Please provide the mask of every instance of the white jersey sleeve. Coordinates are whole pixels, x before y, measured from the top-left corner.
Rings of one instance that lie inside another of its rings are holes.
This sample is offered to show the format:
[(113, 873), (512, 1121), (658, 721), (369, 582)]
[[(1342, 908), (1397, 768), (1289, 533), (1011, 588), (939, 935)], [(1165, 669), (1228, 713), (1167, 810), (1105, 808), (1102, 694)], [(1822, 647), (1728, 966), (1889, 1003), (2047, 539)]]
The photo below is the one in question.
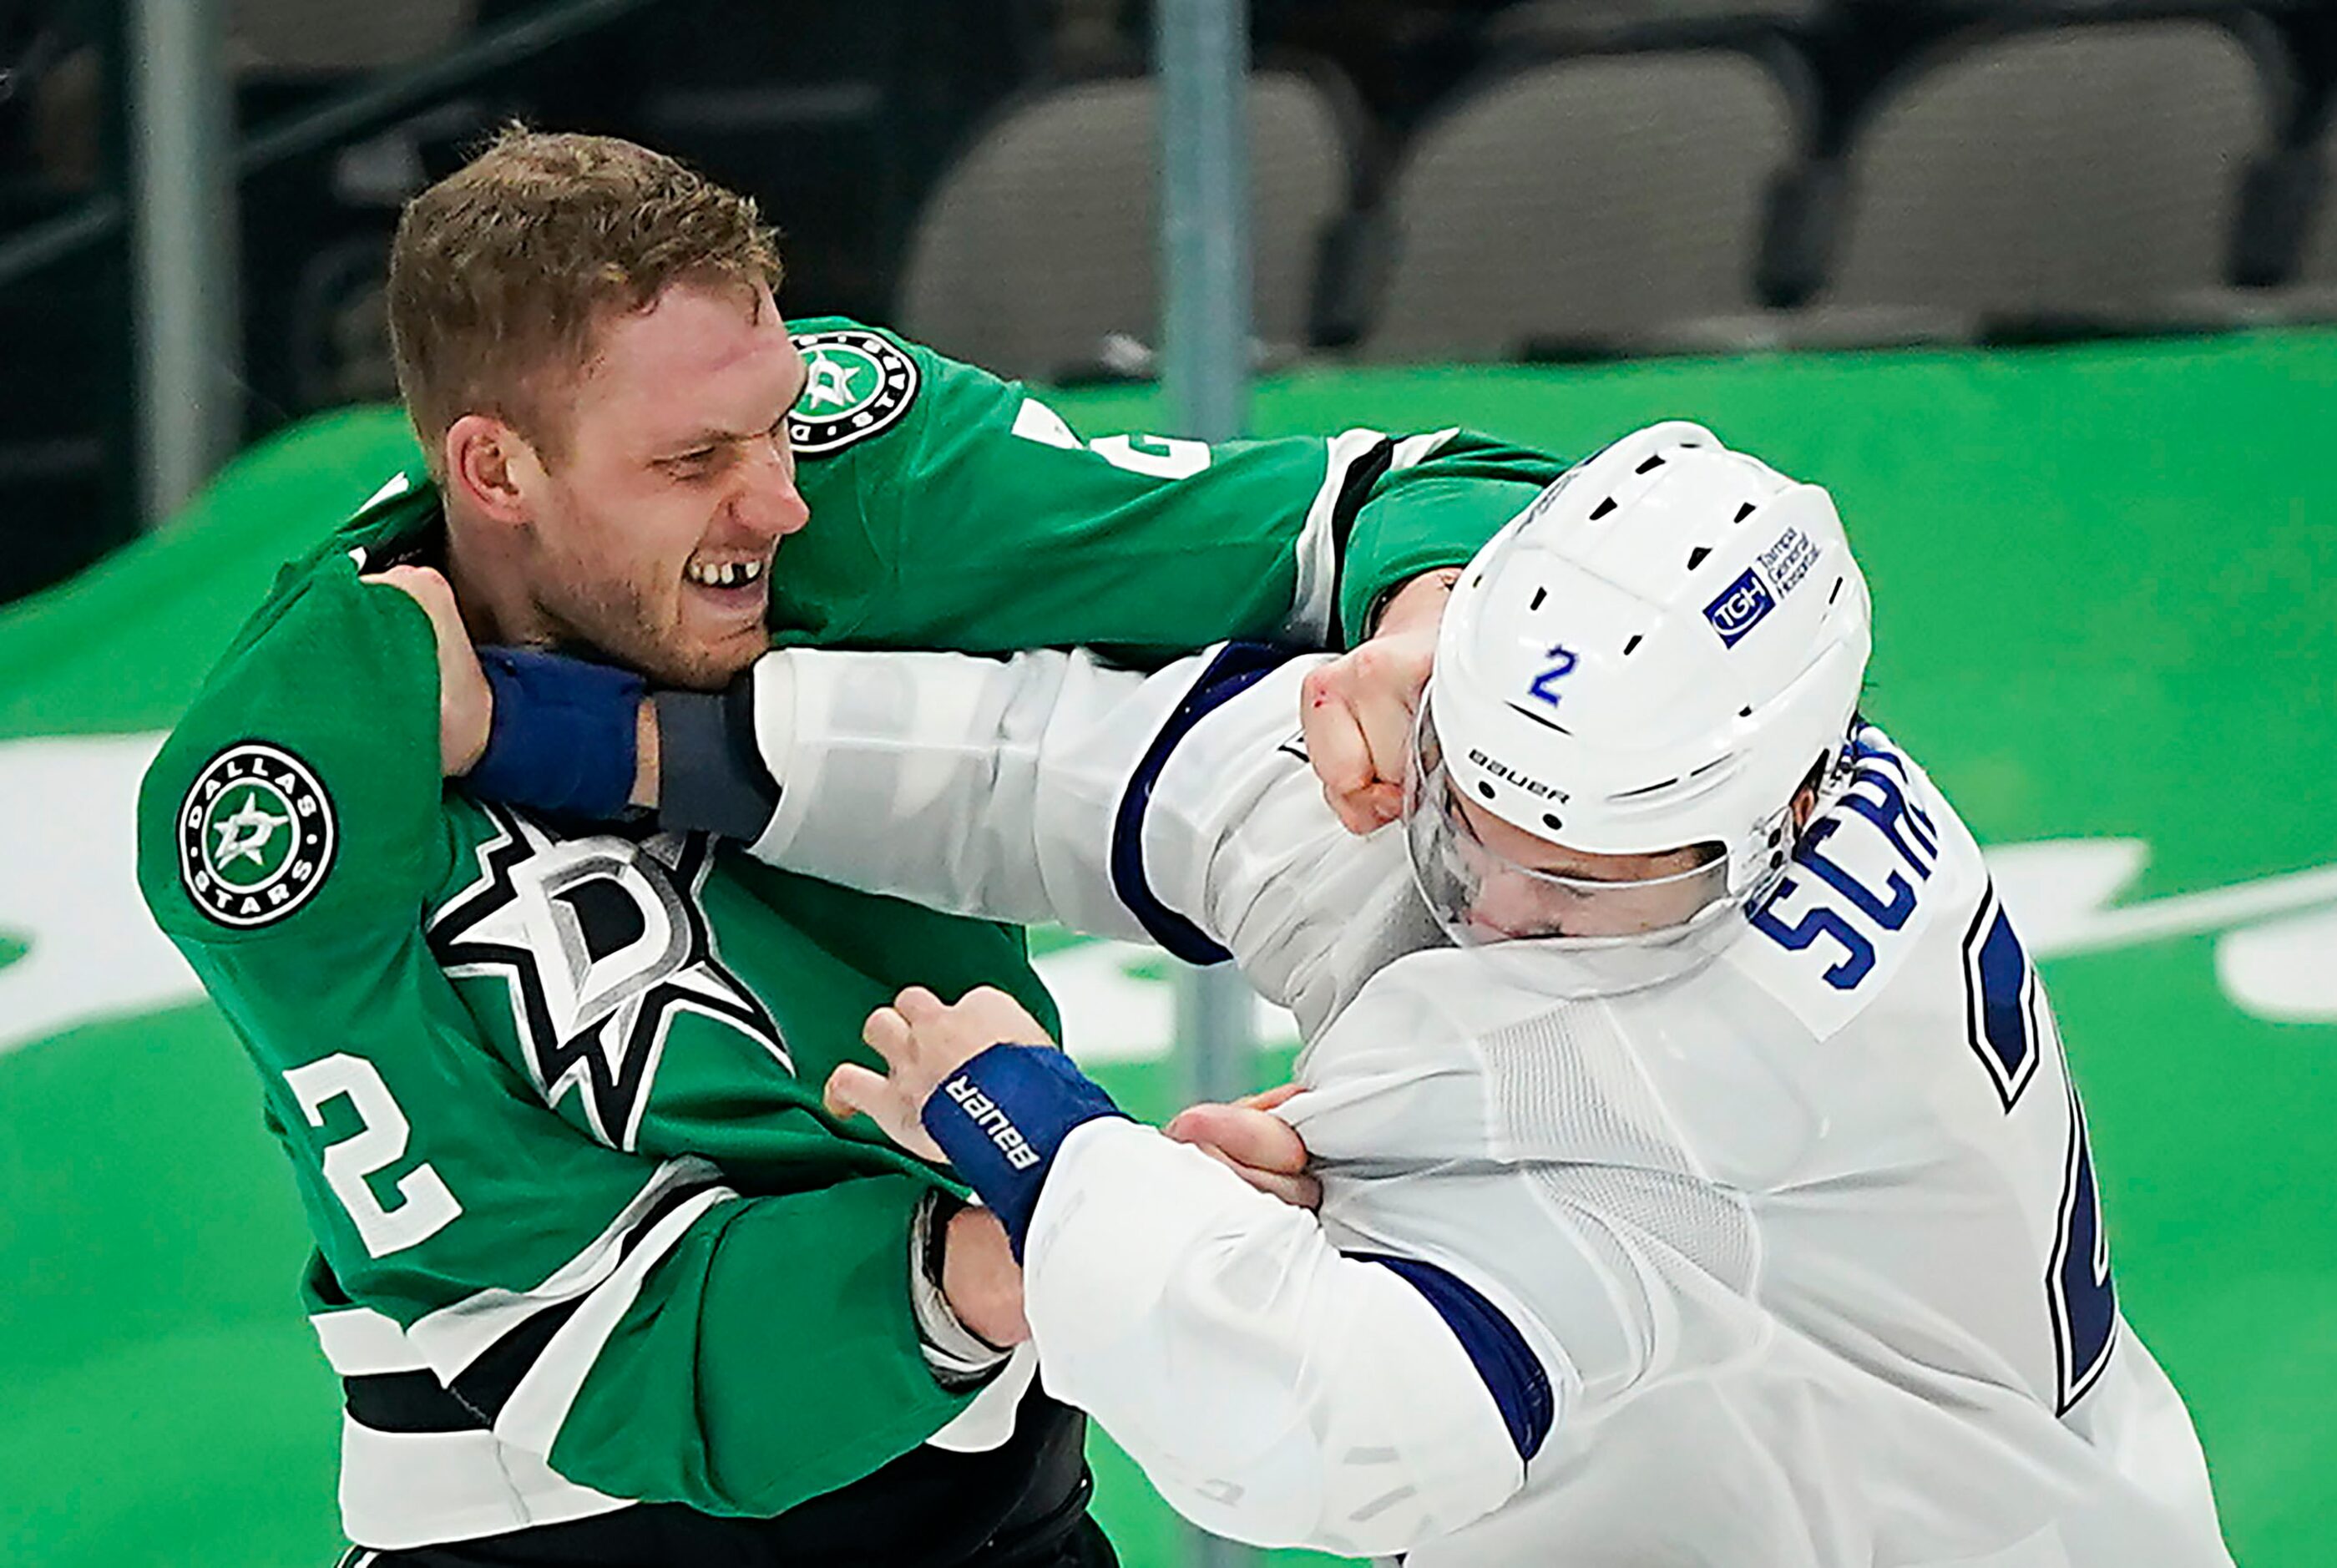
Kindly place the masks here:
[[(782, 799), (753, 853), (788, 868), (967, 913), (1154, 940), (1190, 959), (1236, 955), (1252, 983), (1317, 1027), (1375, 967), (1356, 951), (1360, 912), (1409, 886), (1393, 835), (1362, 843), (1336, 825), (1297, 740), (1298, 683), (1314, 661), (1240, 646), (1216, 649), (1149, 676), (1110, 669), (1083, 654), (1034, 653), (1002, 662), (954, 656), (787, 652), (758, 665), (754, 691), (758, 744)], [(1515, 1494), (1561, 1395), (1501, 1306), (1444, 1265), (1389, 1246), (1347, 1254), (1315, 1217), (1261, 1194), (1199, 1152), (1116, 1117), (1080, 1123), (1051, 1151), (1024, 1243), (1026, 1307), (1049, 1390), (1092, 1413), (1185, 1515), (1232, 1539), (1366, 1555), (1406, 1551), (1464, 1527)], [(1029, 1136), (1036, 1122), (1001, 1098)]]
[[(779, 805), (751, 852), (790, 869), (957, 913), (1154, 942), (1190, 962), (1235, 957), (1251, 985), (1313, 1031), (1347, 1000), (1409, 898), (1402, 847), (1392, 832), (1360, 846), (1328, 813), (1298, 738), (1299, 682), (1322, 657), (1229, 643), (1146, 675), (1106, 667), (1086, 653), (1040, 652), (998, 661), (952, 655), (791, 651), (766, 655), (753, 673), (758, 749), (780, 788)], [(1366, 909), (1388, 912), (1380, 923), (1357, 918)]]
[(1509, 1422), (1461, 1338), (1427, 1295), (1396, 1268), (1341, 1254), (1313, 1215), (1258, 1193), (1207, 1155), (1126, 1120), (1101, 1119), (1077, 1127), (1055, 1156), (1025, 1248), (1026, 1307), (1049, 1392), (1093, 1414), (1178, 1512), (1214, 1533), (1260, 1545), (1305, 1546), (1350, 1555), (1393, 1554), (1447, 1535), (1496, 1508), (1522, 1485), (1525, 1468)]

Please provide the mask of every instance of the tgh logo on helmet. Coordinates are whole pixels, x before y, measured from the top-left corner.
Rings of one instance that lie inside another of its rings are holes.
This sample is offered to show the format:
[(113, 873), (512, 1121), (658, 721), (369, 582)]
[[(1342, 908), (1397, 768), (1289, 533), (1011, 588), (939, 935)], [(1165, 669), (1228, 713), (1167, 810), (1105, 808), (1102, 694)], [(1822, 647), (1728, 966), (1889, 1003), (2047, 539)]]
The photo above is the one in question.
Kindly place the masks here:
[(1753, 567), (1748, 567), (1704, 609), (1705, 617), (1719, 634), (1725, 645), (1733, 647), (1775, 608), (1775, 600)]

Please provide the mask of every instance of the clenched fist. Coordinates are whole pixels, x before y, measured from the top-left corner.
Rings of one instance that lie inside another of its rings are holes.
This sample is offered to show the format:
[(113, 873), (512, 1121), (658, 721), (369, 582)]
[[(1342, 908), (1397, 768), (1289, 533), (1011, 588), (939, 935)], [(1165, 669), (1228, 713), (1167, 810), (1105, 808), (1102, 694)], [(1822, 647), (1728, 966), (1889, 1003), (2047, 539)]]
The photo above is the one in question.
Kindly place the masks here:
[(1443, 607), (1458, 572), (1442, 570), (1417, 576), (1389, 602), (1374, 636), (1347, 653), (1309, 672), (1302, 685), (1302, 729), (1308, 757), (1323, 784), (1325, 800), (1345, 828), (1364, 835), (1397, 818), (1402, 810), (1414, 714), (1432, 668)]

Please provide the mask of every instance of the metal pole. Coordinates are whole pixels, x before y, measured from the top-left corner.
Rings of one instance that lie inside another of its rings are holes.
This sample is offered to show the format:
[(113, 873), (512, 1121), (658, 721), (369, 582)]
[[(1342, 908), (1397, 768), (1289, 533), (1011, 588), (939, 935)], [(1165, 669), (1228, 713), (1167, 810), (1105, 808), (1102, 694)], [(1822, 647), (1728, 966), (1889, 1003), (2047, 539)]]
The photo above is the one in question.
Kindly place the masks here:
[(239, 336), (231, 129), (224, 56), (224, 8), (219, 0), (131, 0), (129, 79), (132, 85), (130, 126), (138, 368), (139, 498), (147, 526), (158, 525), (182, 506), (233, 450), (240, 426)]
[[(1171, 418), (1181, 434), (1215, 443), (1242, 435), (1247, 418), (1251, 293), (1247, 0), (1155, 0), (1156, 67), (1161, 88), (1163, 382)], [(1190, 1048), (1190, 1089), (1196, 1099), (1222, 1100), (1247, 1091), (1255, 1051), (1252, 993), (1228, 965), (1186, 975), (1178, 996), (1178, 1028)], [(1196, 1531), (1188, 1560), (1199, 1568), (1233, 1568), (1256, 1558), (1248, 1548)]]
[(1246, 426), (1249, 361), (1251, 264), (1247, 96), (1247, 0), (1157, 0), (1156, 48), (1162, 106), (1163, 385), (1170, 411), (1186, 435), (1212, 442), (1236, 437)]

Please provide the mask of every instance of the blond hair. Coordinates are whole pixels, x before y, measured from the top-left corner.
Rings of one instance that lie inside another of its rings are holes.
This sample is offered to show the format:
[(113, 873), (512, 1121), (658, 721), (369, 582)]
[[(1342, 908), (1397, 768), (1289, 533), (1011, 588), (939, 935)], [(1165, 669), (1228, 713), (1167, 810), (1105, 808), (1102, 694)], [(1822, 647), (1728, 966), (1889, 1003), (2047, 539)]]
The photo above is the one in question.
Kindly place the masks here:
[(402, 212), (392, 250), (386, 303), (400, 395), (435, 475), (446, 430), (465, 413), (487, 413), (511, 425), (550, 459), (559, 455), (566, 431), (565, 396), (593, 361), (598, 328), (612, 315), (645, 309), (676, 280), (777, 289), (783, 272), (775, 238), (752, 200), (725, 189), (670, 157), (613, 137), (536, 132), (512, 124), (467, 165), (416, 196)]

